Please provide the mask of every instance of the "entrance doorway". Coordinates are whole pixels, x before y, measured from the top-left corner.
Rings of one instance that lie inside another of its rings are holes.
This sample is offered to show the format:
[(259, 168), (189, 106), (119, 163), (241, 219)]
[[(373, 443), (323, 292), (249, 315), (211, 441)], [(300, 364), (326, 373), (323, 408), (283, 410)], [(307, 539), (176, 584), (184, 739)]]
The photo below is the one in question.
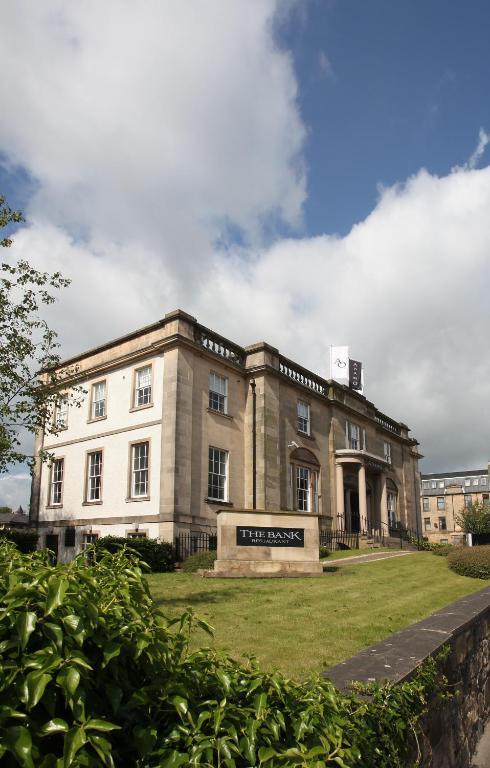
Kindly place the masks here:
[(46, 548), (51, 551), (51, 557), (53, 564), (56, 564), (58, 560), (58, 544), (59, 538), (57, 534), (46, 534)]

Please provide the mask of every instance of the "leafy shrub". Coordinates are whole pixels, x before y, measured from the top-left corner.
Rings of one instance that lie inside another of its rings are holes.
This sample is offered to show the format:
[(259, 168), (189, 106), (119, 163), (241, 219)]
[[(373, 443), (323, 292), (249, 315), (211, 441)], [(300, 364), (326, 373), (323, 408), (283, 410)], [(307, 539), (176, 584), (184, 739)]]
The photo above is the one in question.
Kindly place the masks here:
[(472, 547), (459, 547), (454, 549), (448, 556), (448, 563), (450, 568), (460, 575), (483, 579), (490, 579), (490, 545)]
[(27, 554), (36, 550), (39, 536), (36, 530), (32, 529), (9, 528), (7, 527), (0, 530), (0, 541), (2, 537), (15, 544), (21, 552)]
[(184, 572), (190, 573), (194, 573), (202, 569), (207, 569), (205, 570), (213, 569), (215, 560), (217, 559), (217, 551), (206, 551), (204, 552), (200, 552), (190, 556), (182, 563), (181, 568)]
[(0, 541), (0, 763), (7, 768), (59, 768), (106, 767), (175, 768), (182, 766), (241, 768), (259, 765), (264, 768), (312, 767), (400, 768), (406, 765), (406, 754), (414, 727), (437, 683), (436, 663), (431, 659), (413, 681), (401, 685), (373, 686), (363, 698), (338, 693), (330, 682), (317, 677), (299, 683), (277, 674), (263, 674), (252, 659), (244, 666), (208, 648), (189, 653), (190, 630), (194, 623), (209, 631), (207, 625), (187, 613), (169, 621), (154, 605), (136, 556), (120, 550), (112, 554), (94, 547), (91, 568), (82, 554), (66, 565), (50, 566), (45, 551), (23, 556), (13, 545)]
[(451, 552), (458, 548), (454, 545), (447, 543), (449, 544), (435, 544), (432, 550), (435, 555), (447, 557)]
[(481, 502), (473, 502), (455, 515), (455, 521), (465, 533), (490, 533), (490, 504)]
[(326, 546), (320, 545), (319, 550), (319, 555), (320, 559), (328, 557), (330, 554), (330, 549)]
[(123, 548), (127, 548), (135, 552), (139, 558), (147, 564), (152, 572), (170, 572), (175, 570), (175, 551), (173, 545), (168, 542), (159, 542), (154, 539), (140, 538), (129, 539), (122, 537), (108, 536), (99, 539), (95, 545), (97, 550), (103, 549), (113, 554), (118, 552)]

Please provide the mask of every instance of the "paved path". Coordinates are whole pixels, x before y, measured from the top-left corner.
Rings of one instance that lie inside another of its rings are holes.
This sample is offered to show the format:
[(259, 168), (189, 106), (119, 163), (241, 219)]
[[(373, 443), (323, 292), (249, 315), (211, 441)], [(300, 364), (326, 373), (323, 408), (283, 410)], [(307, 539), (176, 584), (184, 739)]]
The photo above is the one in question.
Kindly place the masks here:
[(412, 550), (399, 550), (397, 551), (371, 553), (364, 555), (357, 555), (344, 558), (334, 559), (326, 559), (323, 563), (324, 567), (343, 565), (355, 564), (369, 562), (410, 555), (414, 553)]
[(477, 750), (472, 762), (471, 768), (488, 768), (490, 765), (490, 723), (488, 723), (479, 742)]

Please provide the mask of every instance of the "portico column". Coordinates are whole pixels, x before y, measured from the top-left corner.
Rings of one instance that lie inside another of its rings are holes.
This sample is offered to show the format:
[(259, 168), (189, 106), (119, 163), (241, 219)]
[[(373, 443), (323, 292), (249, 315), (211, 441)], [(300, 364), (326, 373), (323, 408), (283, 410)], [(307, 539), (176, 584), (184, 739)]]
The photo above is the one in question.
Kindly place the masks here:
[(389, 530), (388, 518), (387, 497), (387, 492), (386, 475), (383, 471), (380, 476), (381, 496), (380, 503), (381, 507), (380, 512), (380, 516), (382, 532), (387, 535)]
[(336, 463), (336, 498), (337, 520), (337, 525), (340, 517), (343, 531), (345, 528), (344, 493), (343, 465), (340, 463)]
[(363, 528), (363, 524), (367, 527), (367, 509), (366, 486), (366, 479), (365, 468), (364, 464), (360, 464), (359, 468), (358, 477), (358, 487), (359, 505), (360, 525), (361, 531)]

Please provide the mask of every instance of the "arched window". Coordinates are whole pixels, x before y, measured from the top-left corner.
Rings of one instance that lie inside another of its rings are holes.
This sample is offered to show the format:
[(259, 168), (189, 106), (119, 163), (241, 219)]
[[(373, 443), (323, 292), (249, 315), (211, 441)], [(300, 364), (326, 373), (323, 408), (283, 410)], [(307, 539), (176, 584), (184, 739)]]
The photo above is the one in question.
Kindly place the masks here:
[(288, 506), (295, 510), (303, 512), (319, 513), (319, 486), (320, 466), (318, 460), (312, 452), (304, 448), (297, 448), (290, 454), (290, 466), (289, 501)]

